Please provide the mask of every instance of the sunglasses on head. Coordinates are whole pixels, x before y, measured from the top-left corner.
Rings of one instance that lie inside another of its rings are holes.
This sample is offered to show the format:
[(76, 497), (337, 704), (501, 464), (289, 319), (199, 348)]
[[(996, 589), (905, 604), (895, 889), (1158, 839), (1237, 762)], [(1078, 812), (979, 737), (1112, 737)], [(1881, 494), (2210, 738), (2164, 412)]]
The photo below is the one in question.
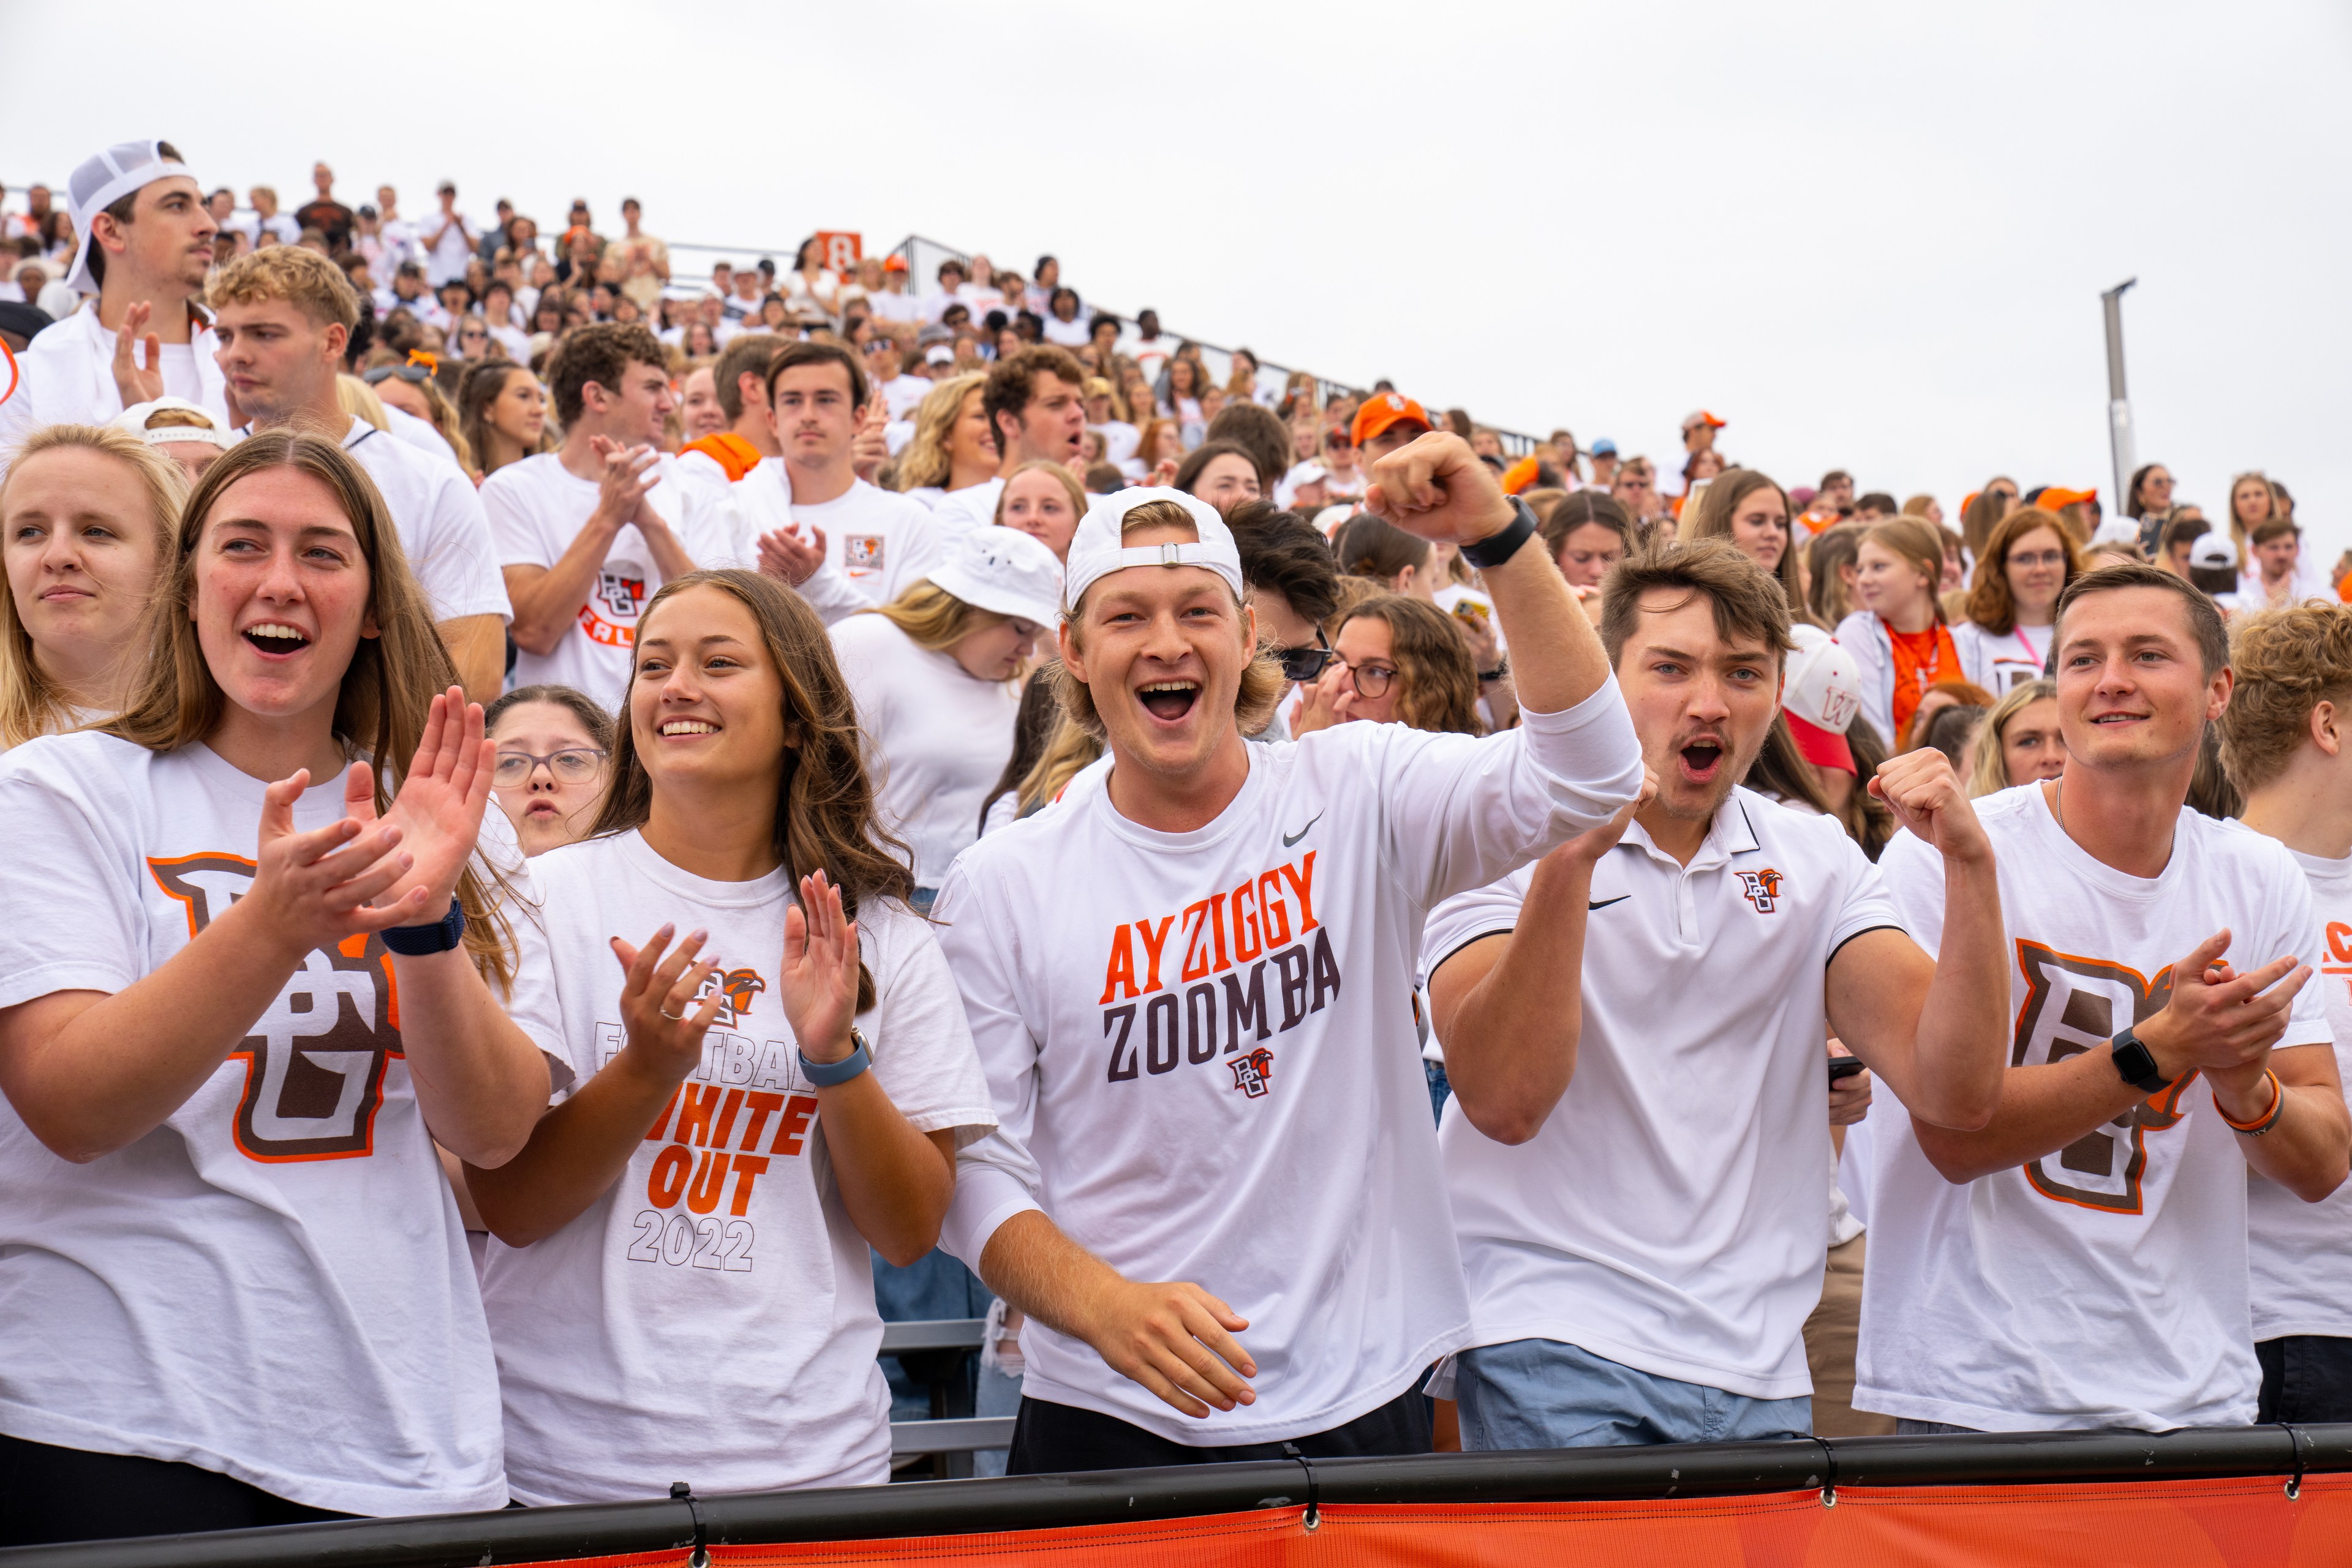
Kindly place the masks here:
[(381, 365), (365, 371), (362, 378), (365, 384), (372, 385), (379, 384), (390, 378), (396, 377), (411, 384), (423, 384), (434, 373), (425, 366), (415, 363), (396, 365)]

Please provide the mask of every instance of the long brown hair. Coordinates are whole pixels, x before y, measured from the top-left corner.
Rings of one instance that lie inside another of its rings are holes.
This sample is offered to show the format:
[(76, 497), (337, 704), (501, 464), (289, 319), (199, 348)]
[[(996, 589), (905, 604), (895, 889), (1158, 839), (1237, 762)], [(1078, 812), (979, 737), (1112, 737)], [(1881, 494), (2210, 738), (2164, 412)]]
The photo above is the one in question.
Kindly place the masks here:
[[(488, 459), (494, 443), (488, 415), (490, 405), (502, 395), (511, 374), (530, 374), (530, 368), (504, 360), (485, 360), (467, 365), (461, 382), (458, 399), (459, 428), (483, 478), (495, 471)], [(555, 450), (551, 420), (542, 426), (538, 445), (524, 456)]]
[(1965, 607), (1967, 618), (1997, 636), (2008, 636), (2016, 626), (2016, 605), (2006, 574), (2006, 557), (2011, 548), (2026, 533), (2046, 528), (2059, 539), (2066, 561), (2061, 590), (2086, 570), (2083, 555), (2071, 531), (2055, 516), (2036, 507), (2020, 507), (1992, 527), (1978, 557), (1973, 583), (1968, 593)]
[[(789, 746), (773, 821), (772, 848), (796, 880), (821, 869), (840, 890), (850, 919), (867, 900), (886, 898), (907, 903), (916, 889), (904, 846), (879, 825), (874, 788), (864, 762), (853, 699), (823, 623), (802, 597), (756, 572), (728, 569), (692, 572), (666, 583), (639, 615), (639, 641), (666, 600), (693, 589), (711, 586), (737, 599), (752, 616), (783, 691), (782, 719)], [(653, 785), (636, 748), (625, 695), (612, 753), (611, 777), (590, 837), (641, 828), (650, 818)], [(861, 957), (857, 1011), (872, 1007), (876, 994), (872, 977)], [(633, 653), (631, 687), (639, 658)]]
[(1485, 732), (1476, 716), (1477, 676), (1467, 643), (1448, 615), (1423, 599), (1387, 592), (1357, 605), (1341, 617), (1340, 625), (1356, 618), (1378, 620), (1388, 627), (1399, 688), (1394, 708), (1399, 722), (1425, 731), (1477, 734)]
[(1802, 613), (1806, 608), (1798, 553), (1799, 545), (1796, 510), (1789, 503), (1786, 491), (1762, 471), (1732, 468), (1716, 478), (1701, 496), (1696, 515), (1678, 535), (1686, 540), (1711, 538), (1733, 539), (1731, 521), (1739, 504), (1757, 490), (1772, 488), (1781, 500), (1788, 539), (1772, 574), (1779, 580), (1792, 612)]
[[(372, 761), (375, 810), (388, 811), (403, 773), (421, 743), (433, 699), (459, 682), (383, 499), (367, 473), (335, 441), (295, 427), (253, 434), (210, 464), (180, 513), (173, 551), (160, 569), (158, 587), (143, 622), (149, 665), (122, 713), (99, 729), (161, 753), (208, 740), (225, 718), (228, 699), (206, 662), (190, 611), (196, 586), (196, 548), (209, 517), (227, 489), (249, 475), (274, 468), (293, 468), (319, 481), (331, 493), (352, 529), (369, 571), (367, 612), (379, 634), (360, 640), (341, 678), (332, 729), (347, 749)], [(491, 887), (504, 888), (502, 877), (482, 875), (471, 861), (459, 876), (458, 895), (467, 919), (466, 947), (479, 971), (504, 993), (510, 985), (515, 958), (511, 927)]]
[[(60, 423), (35, 430), (16, 451), (8, 476), (21, 472), (26, 462), (44, 452), (87, 449), (128, 463), (142, 481), (151, 510), (158, 576), (169, 556), (189, 487), (181, 468), (142, 438), (114, 427)], [(74, 721), (65, 698), (40, 668), (30, 632), (17, 614), (14, 594), (0, 591), (0, 747), (11, 747), (69, 726)], [(0, 476), (0, 516), (5, 516), (9, 479)]]

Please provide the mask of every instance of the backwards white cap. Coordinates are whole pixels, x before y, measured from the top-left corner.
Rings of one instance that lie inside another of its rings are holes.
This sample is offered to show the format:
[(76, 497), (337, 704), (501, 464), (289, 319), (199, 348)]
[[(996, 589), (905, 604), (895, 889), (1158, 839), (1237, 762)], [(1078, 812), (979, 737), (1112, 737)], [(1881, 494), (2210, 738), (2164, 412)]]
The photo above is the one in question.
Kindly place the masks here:
[(100, 287), (88, 268), (92, 241), (91, 220), (110, 205), (160, 179), (191, 174), (185, 164), (164, 158), (159, 140), (146, 140), (116, 144), (90, 157), (76, 168), (68, 183), (68, 212), (79, 240), (67, 283), (80, 293), (96, 295)]
[[(1095, 498), (1072, 536), (1065, 562), (1065, 607), (1073, 610), (1091, 584), (1106, 575), (1129, 568), (1150, 566), (1196, 566), (1221, 575), (1239, 599), (1244, 592), (1240, 558), (1232, 532), (1214, 508), (1194, 496), (1168, 487), (1136, 487)], [(1198, 542), (1175, 542), (1131, 547), (1123, 544), (1124, 519), (1138, 507), (1151, 501), (1171, 501), (1181, 507), (1192, 519), (1198, 532)]]
[[(241, 439), (233, 432), (222, 426), (214, 414), (194, 402), (168, 395), (130, 406), (111, 422), (116, 426), (142, 438), (151, 445), (207, 443), (226, 450)], [(164, 410), (179, 410), (202, 416), (206, 422), (204, 426), (173, 425), (151, 427), (147, 421)]]

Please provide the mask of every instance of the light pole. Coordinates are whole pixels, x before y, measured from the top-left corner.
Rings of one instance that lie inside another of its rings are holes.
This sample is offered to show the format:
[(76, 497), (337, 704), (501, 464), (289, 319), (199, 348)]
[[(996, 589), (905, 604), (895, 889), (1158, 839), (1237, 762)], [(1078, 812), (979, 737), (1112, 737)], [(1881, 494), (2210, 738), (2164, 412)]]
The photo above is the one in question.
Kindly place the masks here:
[(2109, 387), (2108, 418), (2115, 485), (2112, 515), (2124, 516), (2131, 500), (2126, 490), (2128, 477), (2137, 466), (2126, 377), (2121, 312), (2121, 296), (2137, 283), (2136, 276), (2102, 293)]

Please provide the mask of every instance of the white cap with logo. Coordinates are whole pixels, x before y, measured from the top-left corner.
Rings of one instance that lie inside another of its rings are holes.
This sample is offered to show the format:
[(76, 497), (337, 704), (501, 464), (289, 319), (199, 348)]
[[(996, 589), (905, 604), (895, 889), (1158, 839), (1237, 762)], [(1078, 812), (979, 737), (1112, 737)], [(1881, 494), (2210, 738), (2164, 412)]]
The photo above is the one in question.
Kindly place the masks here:
[(96, 295), (100, 287), (89, 268), (92, 218), (116, 202), (161, 179), (191, 174), (185, 164), (165, 158), (160, 141), (149, 140), (116, 144), (90, 157), (76, 168), (68, 182), (68, 213), (78, 237), (77, 249), (66, 282), (80, 293)]
[(1048, 629), (1057, 622), (1062, 573), (1049, 548), (1035, 537), (1011, 528), (992, 525), (973, 529), (956, 537), (947, 545), (945, 561), (926, 574), (933, 585), (978, 608), (1019, 618)]
[(1854, 773), (1855, 764), (1845, 733), (1861, 708), (1861, 670), (1853, 655), (1819, 627), (1801, 623), (1790, 628), (1795, 648), (1786, 656), (1781, 706), (1791, 735), (1807, 762)]
[[(1065, 604), (1074, 608), (1095, 582), (1115, 572), (1143, 566), (1197, 566), (1215, 573), (1226, 582), (1238, 600), (1245, 594), (1240, 558), (1232, 532), (1215, 508), (1190, 494), (1167, 487), (1135, 487), (1096, 498), (1073, 534), (1065, 566)], [(1123, 521), (1133, 509), (1151, 501), (1170, 501), (1181, 507), (1192, 518), (1199, 540), (1129, 547), (1123, 543)]]
[[(152, 445), (189, 443), (209, 444), (225, 450), (242, 438), (218, 423), (215, 416), (197, 404), (178, 397), (167, 395), (131, 405), (111, 422), (116, 427), (125, 430)], [(202, 416), (203, 425), (176, 424), (151, 426), (149, 419), (169, 410)]]

